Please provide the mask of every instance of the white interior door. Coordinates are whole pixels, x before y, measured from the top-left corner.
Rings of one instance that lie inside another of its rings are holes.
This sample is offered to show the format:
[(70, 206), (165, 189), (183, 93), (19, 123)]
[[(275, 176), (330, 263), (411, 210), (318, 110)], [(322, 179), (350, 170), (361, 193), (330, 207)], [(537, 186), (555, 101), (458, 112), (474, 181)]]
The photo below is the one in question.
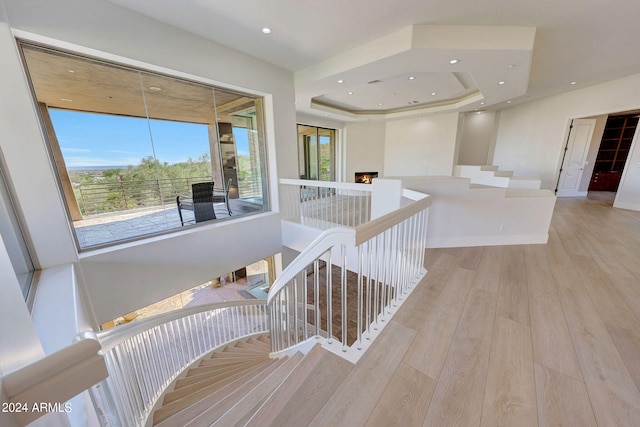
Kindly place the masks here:
[(571, 130), (558, 185), (557, 192), (557, 197), (574, 197), (579, 195), (579, 187), (581, 182), (584, 169), (596, 121), (595, 119), (577, 119), (573, 121), (573, 127)]

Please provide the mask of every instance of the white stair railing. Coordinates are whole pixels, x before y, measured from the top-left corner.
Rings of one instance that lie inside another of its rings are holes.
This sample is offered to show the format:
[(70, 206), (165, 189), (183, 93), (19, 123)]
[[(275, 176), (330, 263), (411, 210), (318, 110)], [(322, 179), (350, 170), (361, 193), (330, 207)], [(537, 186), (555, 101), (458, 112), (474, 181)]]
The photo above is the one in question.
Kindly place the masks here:
[(280, 185), (279, 192), (281, 200), (281, 212), (283, 220), (294, 222), (325, 230), (338, 226), (357, 227), (371, 220), (371, 202), (372, 186), (363, 184), (287, 179), (280, 179)]
[(430, 196), (406, 190), (402, 195), (410, 201), (402, 208), (355, 228), (339, 227), (325, 231), (302, 252), (283, 272), (276, 280), (269, 291), (268, 304), (273, 352), (285, 352), (313, 337), (323, 341), (323, 346), (354, 362), (360, 357), (407, 295), (426, 273), (424, 266), (428, 210), (431, 203)]
[(117, 426), (144, 426), (158, 399), (167, 387), (182, 371), (207, 353), (227, 343), (249, 336), (267, 332), (266, 300), (238, 300), (192, 307), (174, 311), (145, 319), (139, 319), (132, 323), (97, 333), (110, 376), (90, 390), (91, 396), (102, 425)]
[[(145, 426), (161, 395), (183, 370), (215, 348), (245, 337), (262, 333), (270, 333), (274, 351), (282, 352), (312, 337), (323, 342), (325, 347), (355, 362), (375, 338), (386, 322), (426, 272), (423, 265), (430, 197), (421, 193), (404, 190), (405, 206), (393, 212), (368, 222), (370, 207), (370, 191), (318, 186), (329, 190), (317, 190), (318, 198), (300, 199), (300, 190), (296, 189), (297, 204), (311, 201), (324, 209), (310, 209), (304, 213), (311, 216), (323, 212), (335, 212), (328, 216), (315, 217), (316, 224), (351, 222), (344, 218), (355, 218), (356, 227), (337, 227), (326, 231), (293, 261), (276, 280), (270, 291), (268, 300), (244, 300), (191, 307), (144, 319), (97, 334), (109, 375), (105, 380), (89, 390), (101, 424), (113, 426)], [(331, 203), (340, 203), (340, 208), (326, 207)], [(347, 216), (339, 213), (339, 209), (351, 211)]]

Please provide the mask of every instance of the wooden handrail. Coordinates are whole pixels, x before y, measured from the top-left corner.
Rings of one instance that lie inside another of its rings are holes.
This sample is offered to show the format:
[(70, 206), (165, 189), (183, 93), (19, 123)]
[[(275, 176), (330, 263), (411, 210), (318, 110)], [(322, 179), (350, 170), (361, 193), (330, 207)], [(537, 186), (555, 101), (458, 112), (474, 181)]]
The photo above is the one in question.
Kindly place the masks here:
[(432, 202), (432, 197), (428, 195), (421, 199), (416, 200), (408, 205), (361, 225), (356, 228), (355, 245), (359, 245), (369, 240), (384, 231), (416, 214), (417, 213), (431, 206)]
[(340, 244), (355, 245), (355, 230), (347, 227), (336, 227), (325, 231), (319, 236), (301, 253), (290, 263), (276, 279), (269, 290), (267, 303), (271, 302), (282, 288), (284, 288), (290, 280), (298, 274), (306, 266), (325, 252), (332, 247)]
[(103, 331), (97, 333), (98, 338), (102, 346), (103, 353), (107, 352), (120, 343), (142, 332), (177, 319), (183, 318), (194, 314), (231, 307), (250, 305), (258, 305), (267, 301), (259, 299), (252, 299), (250, 300), (237, 300), (211, 303), (178, 309), (141, 319), (137, 319), (133, 322)]

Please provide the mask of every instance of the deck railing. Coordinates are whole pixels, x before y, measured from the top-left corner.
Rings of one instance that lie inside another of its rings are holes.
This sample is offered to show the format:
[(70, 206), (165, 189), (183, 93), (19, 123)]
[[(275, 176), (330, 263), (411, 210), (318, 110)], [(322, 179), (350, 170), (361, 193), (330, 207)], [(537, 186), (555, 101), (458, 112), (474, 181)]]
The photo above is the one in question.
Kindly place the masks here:
[(266, 300), (240, 300), (192, 307), (174, 311), (149, 318), (137, 320), (133, 323), (98, 333), (109, 375), (107, 379), (90, 389), (91, 396), (102, 425), (117, 426), (144, 426), (157, 400), (172, 381), (187, 367), (210, 351), (227, 343), (249, 336), (267, 332)]
[(381, 330), (384, 324), (426, 273), (424, 266), (428, 210), (431, 203), (430, 196), (406, 190), (403, 195), (408, 202), (404, 207), (354, 228), (340, 227), (325, 231), (292, 262), (274, 282), (268, 296), (269, 317), (273, 351), (281, 352), (298, 345), (313, 337), (322, 341), (325, 347), (353, 361), (357, 360)]
[(212, 181), (210, 177), (194, 177), (148, 180), (123, 180), (120, 176), (118, 181), (75, 185), (75, 189), (81, 212), (86, 215), (120, 211), (143, 207), (160, 206), (166, 203), (174, 203), (178, 194), (191, 194), (191, 184), (206, 181)]

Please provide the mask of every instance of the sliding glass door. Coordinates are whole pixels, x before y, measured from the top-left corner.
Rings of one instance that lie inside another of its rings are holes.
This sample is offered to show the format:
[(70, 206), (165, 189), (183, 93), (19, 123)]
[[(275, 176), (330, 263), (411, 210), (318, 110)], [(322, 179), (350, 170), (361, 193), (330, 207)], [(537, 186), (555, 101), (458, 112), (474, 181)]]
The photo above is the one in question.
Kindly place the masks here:
[(301, 179), (327, 181), (335, 181), (335, 130), (302, 125), (298, 125), (299, 170)]

